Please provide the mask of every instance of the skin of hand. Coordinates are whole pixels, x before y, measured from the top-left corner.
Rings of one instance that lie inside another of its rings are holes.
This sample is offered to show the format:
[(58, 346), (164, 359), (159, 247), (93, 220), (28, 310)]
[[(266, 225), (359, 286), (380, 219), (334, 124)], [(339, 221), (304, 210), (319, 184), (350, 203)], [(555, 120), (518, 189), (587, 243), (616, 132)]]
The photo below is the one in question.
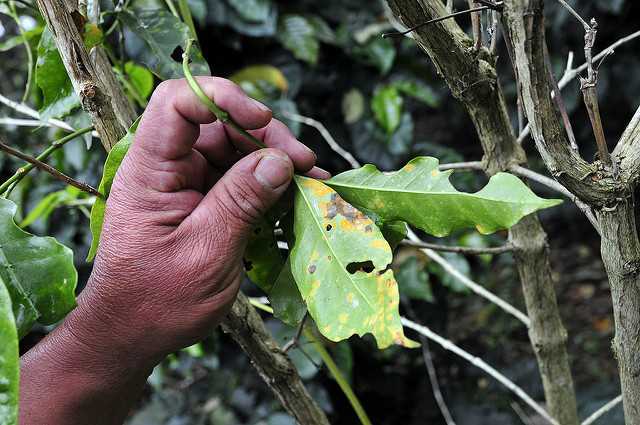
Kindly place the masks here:
[(204, 76), (197, 80), (206, 94), (231, 115), (238, 124), (263, 141), (268, 148), (259, 150), (250, 142), (215, 118), (193, 93), (184, 79), (165, 81), (156, 89), (140, 123), (133, 143), (116, 176), (108, 199), (100, 246), (90, 279), (78, 299), (78, 307), (39, 344), (22, 357), (20, 424), (121, 424), (138, 397), (150, 372), (166, 355), (203, 339), (222, 319), (235, 299), (242, 275), (242, 255), (251, 229), (262, 216), (285, 192), (295, 171), (317, 178), (329, 178), (328, 172), (315, 167), (316, 155), (296, 139), (283, 123), (273, 118), (270, 109), (246, 96), (238, 86), (228, 80)]

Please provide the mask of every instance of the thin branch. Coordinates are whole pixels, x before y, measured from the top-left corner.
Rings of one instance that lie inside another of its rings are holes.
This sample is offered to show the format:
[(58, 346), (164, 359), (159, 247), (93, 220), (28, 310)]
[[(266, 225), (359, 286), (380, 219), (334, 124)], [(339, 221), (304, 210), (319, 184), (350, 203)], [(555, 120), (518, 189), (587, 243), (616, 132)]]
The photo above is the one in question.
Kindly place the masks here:
[(340, 146), (335, 140), (330, 133), (322, 123), (312, 118), (285, 111), (281, 114), (286, 118), (315, 128), (320, 134), (332, 150), (346, 161), (354, 168), (360, 168), (361, 164), (356, 160), (352, 154)]
[(569, 116), (557, 82), (554, 75), (547, 46), (545, 44), (544, 58), (549, 78), (553, 85), (553, 97), (561, 115), (563, 122), (571, 147), (577, 152), (579, 150)]
[[(640, 31), (637, 31), (619, 39), (604, 49), (600, 51), (597, 55), (593, 56), (592, 60), (597, 61), (613, 53), (620, 46), (636, 39), (640, 37)], [(564, 73), (558, 84), (560, 90), (564, 88), (582, 72), (587, 70), (589, 64), (585, 62), (576, 68), (570, 68), (571, 64), (568, 60), (567, 68)], [(520, 130), (518, 138), (518, 143), (522, 143), (530, 134), (530, 128), (528, 123), (521, 132)]]
[(104, 196), (94, 188), (84, 183), (78, 181), (66, 175), (53, 167), (17, 150), (6, 144), (4, 138), (0, 135), (0, 149), (11, 155), (21, 159), (32, 164), (36, 167), (51, 174), (55, 178), (79, 189), (100, 198), (104, 198)]
[(450, 351), (466, 360), (492, 377), (502, 384), (528, 405), (542, 417), (551, 424), (558, 425), (558, 424), (541, 405), (537, 403), (516, 384), (480, 358), (476, 357), (455, 344), (451, 341), (438, 335), (427, 327), (416, 323), (402, 316), (401, 321), (404, 326), (413, 330), (430, 339), (435, 342), (446, 350)]
[(21, 113), (40, 121), (43, 126), (49, 125), (54, 126), (67, 131), (74, 131), (74, 128), (69, 125), (63, 121), (55, 119), (50, 119), (47, 121), (42, 121), (39, 113), (35, 110), (22, 103), (16, 102), (0, 94), (0, 102), (13, 109)]
[(600, 234), (600, 226), (598, 221), (593, 213), (592, 208), (582, 201), (574, 194), (561, 184), (555, 180), (551, 178), (538, 173), (521, 166), (513, 166), (510, 170), (515, 174), (530, 179), (546, 186), (549, 188), (554, 190), (570, 199), (585, 215), (594, 227), (596, 231)]
[(622, 395), (620, 395), (615, 398), (607, 403), (597, 410), (581, 423), (581, 425), (590, 425), (594, 423), (598, 419), (605, 414), (622, 402)]
[[(484, 288), (461, 273), (450, 263), (434, 251), (427, 248), (422, 248), (421, 251), (427, 255), (431, 259), (440, 265), (445, 271), (471, 290), (471, 291), (495, 304), (503, 310), (516, 318), (528, 327), (530, 326), (530, 319), (521, 311), (509, 303)], [(408, 233), (408, 238), (415, 242), (423, 242), (410, 229)]]
[(451, 163), (439, 164), (439, 171), (453, 170), (458, 169), (469, 170), (473, 170), (484, 171), (484, 167), (482, 161), (471, 161), (467, 162), (463, 162)]
[(423, 359), (426, 366), (434, 397), (441, 413), (447, 425), (456, 425), (456, 424), (444, 400), (438, 380), (437, 373), (434, 366), (431, 353), (428, 344), (428, 340), (424, 335), (420, 334), (420, 340), (421, 342)]
[(477, 12), (490, 9), (490, 6), (480, 6), (482, 7), (473, 8), (453, 13), (430, 20), (419, 24), (400, 32), (396, 32), (386, 33), (382, 34), (382, 38), (395, 37), (400, 37), (405, 36), (410, 33), (430, 24), (436, 23), (441, 21), (461, 15)]
[(585, 30), (586, 31), (592, 28), (590, 26), (565, 0), (557, 0), (560, 4), (572, 14), (583, 26)]
[(518, 403), (512, 401), (511, 406), (512, 408), (518, 417), (524, 425), (533, 425), (532, 421), (531, 420), (525, 413)]
[[(50, 146), (34, 159), (41, 161), (45, 160), (54, 152), (73, 139), (91, 131), (94, 127), (87, 127), (74, 132), (60, 139), (53, 141)], [(35, 166), (34, 164), (30, 163), (21, 168), (10, 178), (0, 185), (0, 196), (7, 191), (9, 191), (19, 183), (21, 179), (29, 173)]]
[(471, 255), (499, 254), (513, 251), (513, 247), (508, 244), (498, 247), (484, 247), (480, 248), (459, 246), (448, 246), (420, 241), (415, 241), (407, 239), (402, 241), (401, 244), (422, 248), (431, 249), (435, 251), (451, 252), (455, 253)]

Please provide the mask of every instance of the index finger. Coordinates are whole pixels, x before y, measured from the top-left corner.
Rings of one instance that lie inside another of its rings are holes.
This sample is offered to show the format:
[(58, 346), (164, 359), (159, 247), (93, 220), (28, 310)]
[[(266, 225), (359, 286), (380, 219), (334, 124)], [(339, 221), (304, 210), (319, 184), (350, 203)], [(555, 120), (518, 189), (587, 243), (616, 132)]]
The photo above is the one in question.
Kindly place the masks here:
[[(131, 148), (142, 152), (153, 160), (174, 160), (189, 154), (198, 137), (201, 124), (212, 123), (216, 118), (192, 91), (185, 79), (164, 81), (156, 89), (143, 116), (135, 137), (136, 141)], [(255, 129), (264, 127), (271, 121), (272, 113), (265, 105), (249, 97), (234, 83), (226, 79), (215, 77), (196, 77), (204, 93), (222, 109), (228, 112), (235, 122), (245, 129)]]

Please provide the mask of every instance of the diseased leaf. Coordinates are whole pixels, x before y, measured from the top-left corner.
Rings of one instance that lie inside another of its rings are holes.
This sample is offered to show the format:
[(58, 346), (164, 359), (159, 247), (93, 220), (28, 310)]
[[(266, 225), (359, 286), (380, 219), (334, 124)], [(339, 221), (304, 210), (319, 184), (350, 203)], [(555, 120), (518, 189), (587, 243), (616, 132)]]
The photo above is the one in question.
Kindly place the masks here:
[(274, 311), (274, 316), (290, 326), (297, 326), (302, 320), (307, 311), (306, 306), (301, 296), (292, 273), (290, 260), (288, 257), (278, 276), (268, 296), (271, 305)]
[(401, 119), (402, 113), (403, 100), (399, 93), (398, 89), (393, 86), (385, 86), (375, 90), (371, 103), (371, 108), (378, 123), (388, 134), (391, 134), (399, 127)]
[(60, 321), (75, 305), (75, 289), (77, 281), (77, 274), (73, 262), (73, 252), (50, 237), (37, 237), (22, 230), (14, 223), (14, 216), (18, 207), (11, 201), (0, 197), (0, 277), (4, 282), (11, 296), (14, 314), (19, 337), (24, 336), (36, 321), (46, 325)]
[(356, 207), (374, 212), (384, 221), (396, 221), (401, 220), (419, 228), (432, 235), (442, 237), (458, 229), (474, 227), (481, 233), (486, 234), (511, 227), (523, 217), (538, 210), (558, 205), (560, 200), (538, 198), (521, 180), (511, 174), (501, 173), (494, 175), (483, 189), (475, 193), (458, 192), (448, 179), (452, 171), (438, 172), (438, 160), (430, 157), (419, 157), (412, 160), (400, 170), (392, 173), (382, 173), (374, 166), (369, 164), (359, 169), (347, 171), (325, 182)]
[(96, 199), (91, 210), (90, 223), (90, 228), (92, 235), (92, 242), (87, 257), (86, 261), (92, 261), (96, 255), (98, 247), (103, 224), (107, 198), (117, 171), (121, 163), (129, 149), (133, 140), (140, 118), (140, 116), (132, 125), (125, 136), (113, 146), (108, 155), (104, 165), (102, 177), (98, 189), (98, 191), (106, 197)]
[(273, 227), (265, 218), (259, 224), (255, 226), (252, 234), (249, 239), (243, 256), (246, 273), (250, 280), (267, 294), (270, 292), (284, 264), (284, 260), (277, 245)]
[(362, 335), (372, 333), (381, 349), (394, 343), (413, 348), (417, 344), (404, 336), (398, 310), (399, 294), (392, 270), (386, 270), (392, 258), (391, 250), (378, 228), (372, 220), (346, 202), (333, 190), (322, 182), (297, 175), (294, 179), (297, 187), (294, 204), (294, 231), (295, 239), (290, 256), (292, 272), (299, 290), (321, 333), (331, 341), (340, 341), (354, 334)]
[(54, 38), (49, 30), (45, 29), (42, 34), (37, 49), (37, 61), (35, 71), (35, 80), (38, 87), (42, 90), (44, 99), (40, 111), (43, 120), (55, 117), (61, 117), (66, 115), (80, 105), (79, 100), (74, 91), (73, 87), (56, 46)]
[(19, 360), (18, 339), (10, 295), (1, 277), (0, 278), (0, 424), (13, 425), (17, 424), (19, 383)]
[[(173, 54), (182, 52), (186, 46), (186, 42), (191, 36), (188, 26), (165, 9), (146, 9), (134, 12), (126, 9), (118, 14), (122, 22), (134, 33), (143, 40), (148, 47), (148, 51), (141, 52), (142, 62), (155, 74), (163, 80), (183, 77), (181, 58), (174, 59)], [(195, 49), (191, 56), (192, 61), (191, 68), (193, 75), (211, 75), (209, 67), (199, 50)]]
[(295, 57), (312, 65), (317, 64), (319, 49), (319, 42), (317, 38), (315, 28), (305, 16), (289, 14), (281, 16), (278, 26), (278, 31), (277, 35), (278, 39), (286, 48), (292, 52)]

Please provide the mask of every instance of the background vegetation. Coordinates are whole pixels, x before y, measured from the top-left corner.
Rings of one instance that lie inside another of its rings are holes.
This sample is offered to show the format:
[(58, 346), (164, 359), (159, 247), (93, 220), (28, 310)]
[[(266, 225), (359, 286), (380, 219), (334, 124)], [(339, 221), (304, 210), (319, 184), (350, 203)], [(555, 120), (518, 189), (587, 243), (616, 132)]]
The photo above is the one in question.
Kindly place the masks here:
[[(203, 53), (213, 74), (243, 80), (245, 91), (267, 103), (319, 157), (319, 165), (335, 173), (351, 167), (329, 149), (316, 129), (289, 120), (286, 114), (297, 113), (322, 121), (334, 138), (360, 161), (372, 163), (389, 170), (417, 155), (432, 155), (444, 162), (481, 159), (482, 151), (469, 118), (441, 80), (426, 56), (408, 39), (381, 39), (380, 34), (391, 30), (382, 4), (372, 0), (284, 1), (258, 0), (189, 0)], [(169, 357), (152, 375), (145, 398), (129, 424), (292, 424), (252, 368), (240, 349), (221, 332), (215, 332), (206, 342)], [(619, 393), (616, 366), (609, 347), (612, 334), (611, 298), (599, 255), (598, 239), (583, 239), (590, 225), (573, 205), (567, 204), (542, 213), (543, 223), (549, 235), (561, 313), (569, 333), (569, 349), (582, 417)], [(493, 306), (472, 295), (413, 248), (404, 247), (393, 264), (402, 289), (404, 314), (417, 319), (498, 368), (536, 398), (542, 399), (542, 388), (525, 329)], [(354, 339), (330, 347), (375, 424), (419, 424), (443, 421), (433, 398), (421, 351), (394, 347), (378, 352), (372, 338)], [(74, 250), (82, 288), (92, 266), (84, 261), (91, 241), (84, 199), (43, 173), (33, 173), (12, 192), (27, 226), (35, 234), (52, 235)], [(114, 4), (103, 0), (102, 10), (124, 9), (121, 23), (109, 34), (118, 58), (117, 68), (141, 109), (158, 79), (149, 71), (162, 72), (172, 66), (169, 54), (165, 63), (152, 63), (143, 37), (152, 32), (165, 45), (171, 45), (164, 15), (144, 11), (167, 6), (162, 2), (134, 0)], [(434, 346), (431, 351), (445, 399), (458, 424), (518, 424), (517, 403), (500, 385), (454, 356)], [(600, 106), (608, 141), (617, 140), (640, 100), (640, 60), (638, 44), (627, 44), (606, 60), (599, 73)], [(523, 309), (518, 277), (510, 255), (470, 257), (447, 255), (459, 270)], [(312, 392), (335, 424), (356, 424), (356, 418), (341, 391), (304, 345), (290, 353)], [(18, 30), (7, 4), (0, 3), (1, 95), (20, 100), (27, 84), (27, 58), (23, 44), (14, 42)], [(638, 29), (640, 6), (629, 0), (594, 0), (575, 5), (582, 15), (599, 18), (597, 50)], [(79, 180), (97, 186), (104, 157), (103, 149), (88, 138), (68, 143), (49, 162)], [(548, 39), (556, 75), (562, 74), (569, 50), (581, 58), (583, 30), (565, 11), (548, 1)], [(90, 123), (71, 98), (41, 91), (38, 78), (56, 78), (62, 69), (40, 69), (37, 63), (27, 99), (54, 115), (64, 111), (78, 128)], [(1, 127), (21, 150), (35, 155), (60, 135), (50, 129), (5, 125)], [(591, 141), (591, 130), (579, 94), (577, 81), (563, 92), (578, 141)], [(33, 9), (18, 3), (18, 16), (33, 54), (47, 48), (42, 21)], [(499, 42), (498, 65), (516, 127), (516, 95), (506, 51)], [(505, 233), (482, 239), (474, 231), (457, 234), (444, 242), (473, 246), (503, 241)], [(5, 155), (0, 156), (0, 180), (8, 178), (21, 164)], [(483, 179), (462, 174), (454, 179), (459, 189), (476, 190)], [(276, 338), (284, 343), (295, 333), (278, 322), (266, 320)], [(38, 341), (48, 330), (39, 327), (21, 342), (23, 352)], [(128, 12), (148, 21), (147, 33), (126, 24)], [(532, 168), (544, 171), (530, 140), (525, 142)], [(621, 407), (617, 408), (602, 423), (622, 423)], [(581, 145), (583, 157), (591, 158), (595, 153), (591, 142)], [(19, 117), (14, 110), (0, 106), (0, 117)], [(106, 31), (115, 20), (105, 13), (101, 27)], [(553, 197), (544, 187), (534, 187), (540, 196)], [(260, 295), (257, 289), (247, 285), (247, 294)], [(468, 17), (461, 17), (458, 22), (469, 27)], [(466, 1), (454, 4), (459, 9), (466, 8)], [(180, 60), (180, 51), (172, 51), (174, 59)]]

